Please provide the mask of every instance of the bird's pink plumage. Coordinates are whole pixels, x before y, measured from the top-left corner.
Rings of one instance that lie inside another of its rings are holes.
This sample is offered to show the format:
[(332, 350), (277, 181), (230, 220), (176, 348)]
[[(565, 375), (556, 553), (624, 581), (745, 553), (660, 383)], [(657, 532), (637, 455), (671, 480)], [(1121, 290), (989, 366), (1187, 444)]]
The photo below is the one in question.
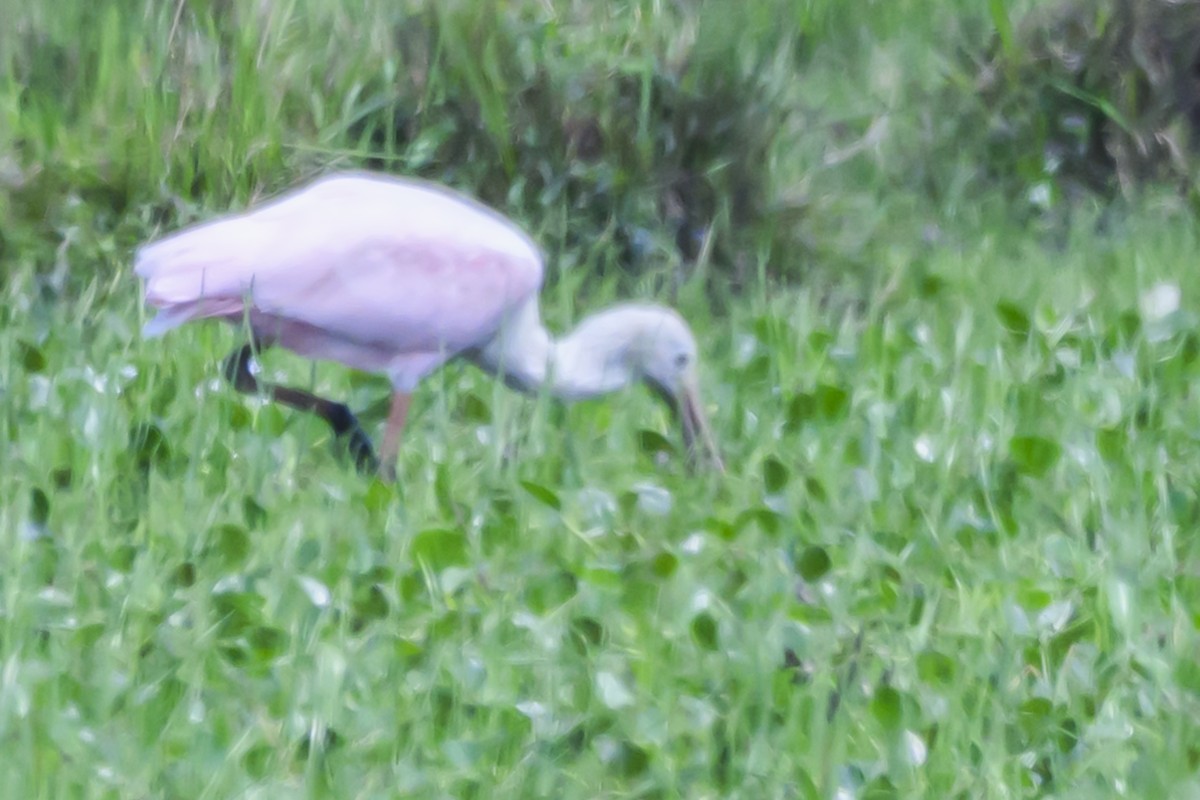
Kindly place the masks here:
[(328, 178), (249, 212), (191, 228), (140, 249), (135, 270), (146, 279), (146, 302), (163, 310), (151, 330), (158, 333), (194, 318), (217, 317), (238, 321), (247, 314), (262, 336), (272, 336), (301, 355), (338, 360), (365, 369), (421, 373), (410, 376), (413, 381), (459, 351), (485, 344), (523, 303), (534, 302), (543, 276), (542, 258), (532, 240), (496, 212), (445, 189), (428, 184), (362, 175)]

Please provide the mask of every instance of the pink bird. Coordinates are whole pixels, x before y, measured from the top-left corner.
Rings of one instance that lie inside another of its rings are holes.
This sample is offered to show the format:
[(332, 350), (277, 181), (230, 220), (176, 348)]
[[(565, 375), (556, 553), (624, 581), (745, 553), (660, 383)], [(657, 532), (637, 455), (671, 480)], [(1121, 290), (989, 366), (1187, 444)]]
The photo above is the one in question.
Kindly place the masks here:
[[(723, 469), (698, 393), (696, 342), (687, 324), (673, 309), (654, 305), (622, 305), (592, 315), (562, 340), (553, 340), (540, 320), (538, 297), (545, 267), (537, 246), (521, 229), (494, 210), (440, 185), (362, 173), (331, 174), (249, 211), (191, 227), (138, 249), (134, 271), (145, 280), (145, 301), (160, 311), (143, 329), (146, 336), (156, 336), (191, 320), (215, 318), (250, 327), (251, 341), (226, 359), (225, 374), (240, 392), (264, 392), (278, 402), (322, 416), (339, 436), (347, 436), (360, 467), (379, 470), (391, 480), (411, 397), (421, 379), (452, 358), (463, 357), (523, 392), (544, 390), (567, 401), (601, 395), (643, 381), (659, 393), (679, 417), (689, 454), (702, 449), (717, 469)], [(394, 394), (378, 460), (353, 413), (344, 405), (290, 387), (261, 385), (249, 369), (254, 353), (276, 344), (310, 358), (335, 361), (360, 370), (386, 374)]]

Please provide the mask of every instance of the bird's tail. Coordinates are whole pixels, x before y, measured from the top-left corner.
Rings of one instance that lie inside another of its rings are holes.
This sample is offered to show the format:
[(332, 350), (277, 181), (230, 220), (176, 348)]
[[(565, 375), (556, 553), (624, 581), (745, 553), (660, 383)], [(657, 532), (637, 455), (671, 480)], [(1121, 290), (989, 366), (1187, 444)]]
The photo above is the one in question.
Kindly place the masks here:
[(253, 280), (253, 264), (260, 259), (262, 247), (260, 230), (245, 221), (237, 220), (199, 226), (140, 247), (136, 252), (133, 271), (144, 280), (145, 303), (158, 310), (158, 315), (143, 327), (143, 336), (158, 336), (193, 319), (236, 315), (242, 312), (245, 296)]

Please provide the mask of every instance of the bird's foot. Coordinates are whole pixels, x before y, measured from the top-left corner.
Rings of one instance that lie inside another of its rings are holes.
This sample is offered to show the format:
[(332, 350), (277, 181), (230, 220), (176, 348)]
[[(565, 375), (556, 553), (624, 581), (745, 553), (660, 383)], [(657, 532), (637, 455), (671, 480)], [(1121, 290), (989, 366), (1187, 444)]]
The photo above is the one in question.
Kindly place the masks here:
[(339, 439), (345, 436), (347, 449), (352, 457), (359, 472), (365, 474), (377, 473), (380, 469), (380, 463), (375, 453), (370, 439), (357, 423), (353, 428), (339, 435)]

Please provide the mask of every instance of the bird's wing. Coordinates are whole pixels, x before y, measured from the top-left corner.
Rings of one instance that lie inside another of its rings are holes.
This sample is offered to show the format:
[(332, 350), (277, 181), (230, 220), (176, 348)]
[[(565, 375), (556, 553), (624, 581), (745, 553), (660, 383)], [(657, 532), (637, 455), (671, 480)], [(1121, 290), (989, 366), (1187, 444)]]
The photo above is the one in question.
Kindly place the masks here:
[(256, 210), (194, 227), (140, 249), (135, 269), (146, 281), (146, 301), (162, 310), (150, 332), (160, 332), (194, 318), (239, 316), (247, 301), (255, 309), (278, 318), (302, 322), (349, 341), (381, 346), (397, 353), (463, 349), (486, 342), (510, 311), (539, 290), (543, 272), (541, 256), (527, 236), (498, 214), (445, 191), (418, 184), (355, 177), (328, 179)]

